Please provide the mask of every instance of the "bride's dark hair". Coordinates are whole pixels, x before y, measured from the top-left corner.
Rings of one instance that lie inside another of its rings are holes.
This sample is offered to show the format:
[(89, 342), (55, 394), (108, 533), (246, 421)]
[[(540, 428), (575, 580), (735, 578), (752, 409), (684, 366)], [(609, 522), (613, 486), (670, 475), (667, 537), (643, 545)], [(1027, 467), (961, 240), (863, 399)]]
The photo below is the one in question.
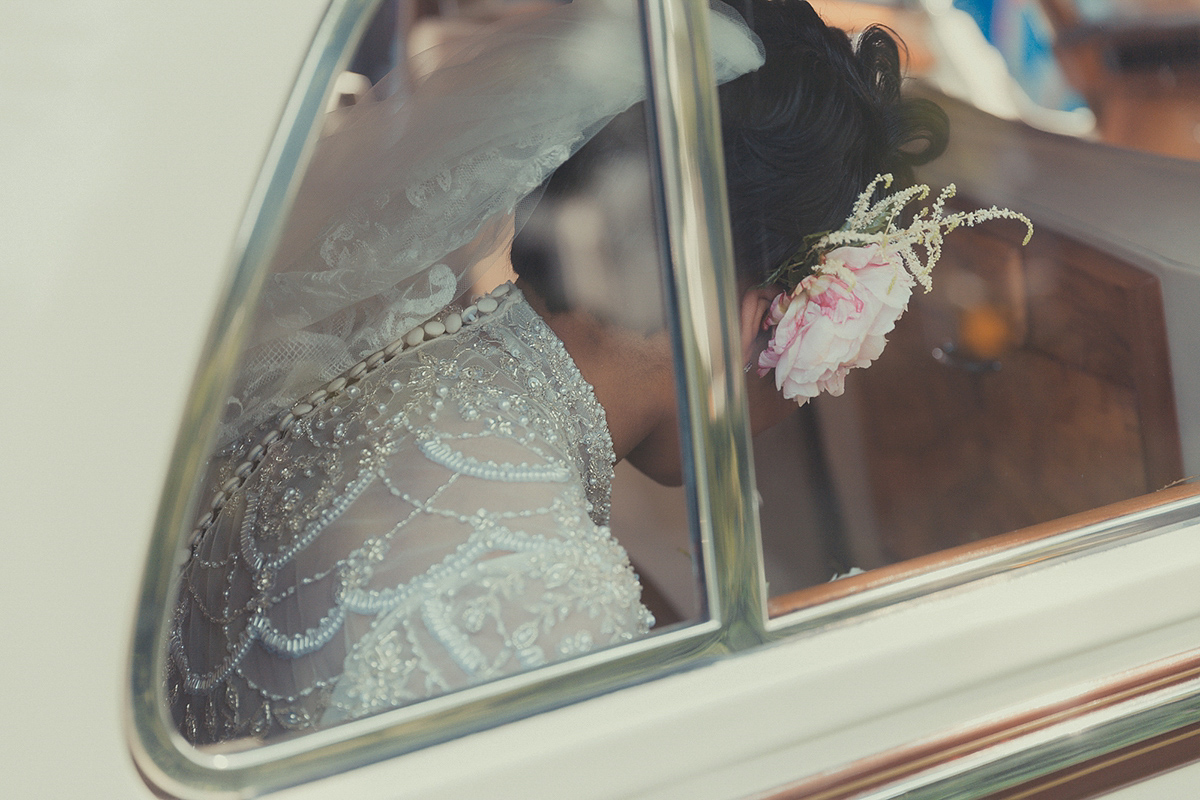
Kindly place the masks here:
[(857, 197), (877, 174), (892, 173), (900, 187), (912, 183), (914, 167), (941, 155), (948, 141), (948, 119), (940, 107), (926, 99), (901, 97), (901, 47), (886, 28), (868, 27), (853, 44), (844, 31), (826, 25), (806, 0), (734, 0), (733, 5), (763, 42), (767, 59), (762, 67), (723, 86), (719, 91), (728, 192), (736, 265), (743, 276), (759, 282), (799, 249), (808, 234), (840, 228)]
[[(806, 0), (732, 0), (731, 4), (763, 42), (766, 61), (761, 68), (719, 87), (720, 109), (735, 261), (742, 280), (759, 283), (801, 247), (807, 235), (841, 227), (859, 194), (877, 174), (892, 173), (900, 187), (912, 182), (913, 168), (938, 156), (948, 143), (948, 121), (944, 112), (930, 100), (901, 97), (901, 46), (888, 30), (873, 25), (852, 41), (843, 30), (827, 26)], [(585, 188), (595, 170), (617, 155), (645, 145), (645, 113), (640, 104), (615, 118), (549, 178), (535, 214), (551, 212), (554, 202)], [(566, 310), (548, 244), (535, 236), (517, 234), (512, 253), (514, 269), (537, 289), (552, 310)]]

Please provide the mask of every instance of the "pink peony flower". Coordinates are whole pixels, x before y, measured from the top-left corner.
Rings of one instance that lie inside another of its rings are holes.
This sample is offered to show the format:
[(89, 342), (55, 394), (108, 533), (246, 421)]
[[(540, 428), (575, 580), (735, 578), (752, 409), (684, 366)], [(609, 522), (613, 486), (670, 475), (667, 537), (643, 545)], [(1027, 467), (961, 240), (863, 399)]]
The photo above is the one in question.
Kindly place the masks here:
[(766, 324), (776, 326), (770, 340), (758, 361), (760, 377), (775, 368), (775, 383), (787, 399), (795, 399), (802, 405), (821, 391), (837, 396), (843, 394), (845, 377), (850, 368), (866, 367), (882, 353), (889, 333), (908, 304), (914, 281), (895, 256), (891, 257), (876, 244), (856, 247), (840, 247), (827, 253), (821, 270), (803, 279), (792, 294), (780, 294), (772, 303)]

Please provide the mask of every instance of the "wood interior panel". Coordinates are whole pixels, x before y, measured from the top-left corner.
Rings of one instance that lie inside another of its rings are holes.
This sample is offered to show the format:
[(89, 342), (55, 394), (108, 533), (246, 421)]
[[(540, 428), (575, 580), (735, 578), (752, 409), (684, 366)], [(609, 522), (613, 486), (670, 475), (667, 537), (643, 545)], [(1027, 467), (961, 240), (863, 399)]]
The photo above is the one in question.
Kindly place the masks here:
[(872, 416), (865, 422), (873, 448), (870, 469), (880, 533), (893, 560), (901, 560), (1085, 510), (1147, 492), (1136, 410), (1129, 391), (1035, 353), (1018, 351), (1006, 355), (1001, 372), (939, 374), (946, 369), (934, 361), (896, 386), (871, 386), (868, 403), (877, 408), (885, 401), (898, 417)]
[(930, 295), (917, 294), (891, 336), (886, 352), (869, 370), (855, 371), (846, 391), (855, 393), (877, 538), (888, 561), (903, 560), (1127, 499), (1155, 490), (1183, 477), (1164, 316), (1158, 279), (1143, 270), (1049, 231), (1040, 230), (1026, 249), (1020, 248), (1021, 226), (990, 225), (986, 228), (958, 231), (950, 237)]

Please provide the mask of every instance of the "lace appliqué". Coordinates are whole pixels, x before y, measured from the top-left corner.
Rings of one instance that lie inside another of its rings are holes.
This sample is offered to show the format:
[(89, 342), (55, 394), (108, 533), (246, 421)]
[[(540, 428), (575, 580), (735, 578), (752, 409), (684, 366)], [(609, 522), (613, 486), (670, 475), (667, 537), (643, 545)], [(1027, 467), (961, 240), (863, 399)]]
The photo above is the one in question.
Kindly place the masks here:
[[(624, 551), (607, 530), (614, 456), (603, 410), (560, 342), (515, 291), (487, 320), (404, 352), (289, 429), (288, 434), (269, 446), (256, 471), (228, 496), (186, 563), (171, 635), (168, 685), (173, 711), (184, 735), (197, 744), (247, 737), (269, 738), (361, 717), (646, 634), (653, 620), (640, 602), (640, 587)], [(214, 471), (214, 484), (223, 486), (242, 453), (230, 452), (229, 464)]]

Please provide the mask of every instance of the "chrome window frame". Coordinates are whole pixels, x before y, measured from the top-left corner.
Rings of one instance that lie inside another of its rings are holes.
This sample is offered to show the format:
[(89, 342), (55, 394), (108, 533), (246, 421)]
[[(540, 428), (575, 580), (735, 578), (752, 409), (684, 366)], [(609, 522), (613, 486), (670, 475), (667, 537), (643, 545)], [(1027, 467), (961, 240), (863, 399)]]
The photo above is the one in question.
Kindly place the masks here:
[[(773, 641), (817, 631), (850, 618), (1020, 566), (1158, 533), (1198, 517), (1200, 499), (1193, 499), (1069, 533), (977, 561), (938, 570), (818, 607), (768, 621), (746, 400), (737, 337), (737, 305), (713, 69), (708, 54), (707, 4), (701, 0), (641, 0), (661, 186), (659, 197), (671, 274), (667, 295), (676, 324), (685, 463), (706, 583), (709, 619), (636, 642), (295, 739), (241, 752), (203, 752), (188, 745), (169, 723), (163, 681), (169, 602), (196, 498), (192, 497), (263, 280), (262, 267), (276, 243), (310, 151), (327, 94), (378, 0), (331, 0), (287, 103), (239, 232), (231, 281), (207, 341), (167, 477), (142, 584), (131, 654), (127, 728), (134, 759), (150, 783), (178, 797), (263, 793), (314, 780), (680, 670)], [(1039, 760), (1055, 742), (1043, 741), (1021, 753), (1008, 753), (999, 779), (987, 771), (996, 763), (960, 764), (955, 781), (990, 778), (977, 786), (993, 791), (1013, 784), (1003, 776), (1045, 774)], [(1126, 718), (1148, 730), (1178, 725), (1184, 706), (1193, 721), (1200, 687), (1192, 685), (1154, 707), (1140, 707)], [(1112, 749), (1112, 738), (1094, 737), (1092, 746), (1070, 749), (1071, 764)]]

